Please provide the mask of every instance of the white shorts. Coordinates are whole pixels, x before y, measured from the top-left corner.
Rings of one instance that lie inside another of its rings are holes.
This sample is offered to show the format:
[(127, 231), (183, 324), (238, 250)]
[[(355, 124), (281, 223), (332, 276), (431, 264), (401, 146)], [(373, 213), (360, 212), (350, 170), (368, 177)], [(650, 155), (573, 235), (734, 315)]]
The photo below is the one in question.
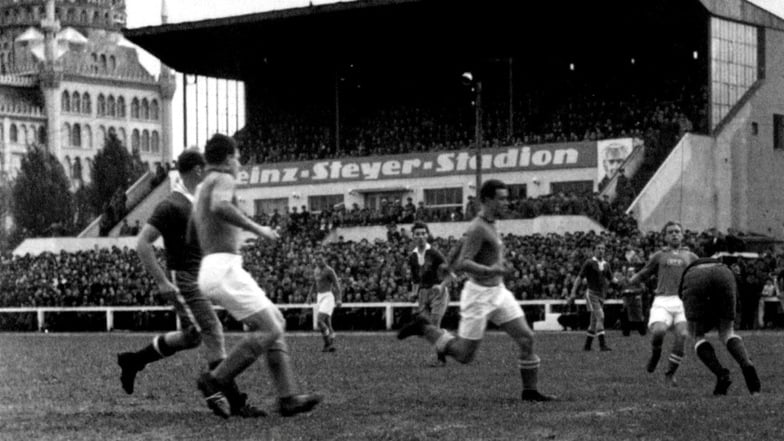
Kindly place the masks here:
[(670, 296), (656, 296), (651, 307), (648, 325), (658, 322), (665, 323), (668, 328), (676, 324), (686, 322), (685, 310), (682, 300), (677, 296), (672, 295)]
[(263, 291), (249, 273), (242, 268), (242, 256), (230, 253), (217, 253), (204, 256), (201, 262), (198, 278), (198, 286), (202, 293), (213, 302), (223, 307), (237, 320), (242, 320), (260, 311), (274, 306)]
[(524, 316), (524, 312), (512, 294), (502, 283), (497, 286), (489, 287), (478, 285), (470, 281), (466, 281), (460, 296), (460, 321), (458, 331), (459, 337), (471, 340), (482, 340), (488, 320), (492, 321), (495, 325), (499, 325)]
[(323, 293), (317, 293), (317, 312), (320, 314), (332, 315), (335, 307), (335, 298), (332, 292), (327, 292)]

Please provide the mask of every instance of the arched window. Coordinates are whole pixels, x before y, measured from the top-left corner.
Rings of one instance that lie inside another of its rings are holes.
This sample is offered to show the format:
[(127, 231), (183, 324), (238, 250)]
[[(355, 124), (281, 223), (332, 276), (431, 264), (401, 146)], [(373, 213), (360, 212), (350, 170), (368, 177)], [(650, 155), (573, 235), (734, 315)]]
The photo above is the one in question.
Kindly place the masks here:
[(108, 12), (107, 11), (104, 15), (104, 23), (109, 24), (110, 24), (110, 16)]
[(159, 118), (159, 105), (157, 100), (153, 99), (151, 103), (151, 119), (156, 120), (160, 119)]
[(72, 142), (71, 144), (75, 147), (81, 147), (81, 127), (79, 123), (73, 125), (72, 134)]
[(107, 59), (105, 54), (101, 54), (100, 57), (100, 72), (102, 73), (106, 73), (107, 71)]
[(150, 117), (149, 110), (149, 103), (148, 101), (145, 97), (142, 101), (141, 106), (141, 114), (142, 112), (141, 118), (147, 121)]
[(11, 124), (9, 131), (9, 141), (12, 143), (17, 143), (18, 141), (18, 130), (16, 125), (15, 124)]
[(86, 10), (82, 10), (80, 16), (80, 22), (83, 23), (87, 23), (89, 19), (88, 18), (88, 14)]
[(123, 146), (125, 146), (127, 149), (127, 136), (126, 131), (124, 128), (120, 128), (119, 130), (118, 137), (120, 140)]
[(91, 100), (90, 96), (86, 91), (82, 96), (82, 107), (83, 113), (87, 114), (91, 114)]
[(139, 102), (138, 98), (134, 97), (131, 104), (131, 118), (135, 119), (139, 119)]
[(99, 94), (97, 101), (97, 115), (100, 116), (105, 116), (106, 114), (106, 107), (105, 98), (103, 94)]
[(134, 129), (131, 136), (131, 143), (132, 151), (136, 151), (139, 150), (140, 144), (140, 137), (138, 129)]
[(148, 130), (143, 130), (142, 134), (141, 145), (142, 152), (149, 152), (150, 150), (150, 139)]
[(160, 143), (159, 136), (157, 131), (152, 131), (151, 138), (151, 149), (153, 153), (159, 153), (160, 149)]
[(92, 149), (94, 147), (93, 142), (93, 140), (92, 131), (88, 124), (83, 127), (83, 135), (84, 147), (88, 149)]
[(68, 146), (70, 145), (71, 137), (71, 128), (69, 124), (65, 123), (62, 130), (61, 135), (61, 142), (63, 146)]
[(112, 72), (113, 72), (116, 70), (117, 66), (117, 61), (115, 56), (113, 55), (112, 54), (109, 58), (109, 67)]
[(102, 148), (105, 144), (107, 137), (106, 131), (104, 127), (105, 126), (99, 126), (98, 136), (98, 140), (101, 144), (100, 143), (99, 148)]
[(125, 102), (124, 97), (120, 96), (117, 99), (117, 116), (120, 118), (124, 118), (126, 117), (126, 113)]
[(64, 112), (70, 112), (71, 108), (70, 101), (70, 95), (67, 90), (62, 92), (61, 103), (61, 110)]
[(87, 167), (87, 171), (88, 175), (91, 174), (93, 166), (93, 162), (91, 158), (86, 158)]
[(73, 171), (72, 179), (76, 180), (77, 181), (82, 181), (83, 171), (80, 157), (76, 157), (74, 160)]
[(73, 92), (71, 100), (71, 105), (73, 112), (78, 113), (82, 112), (81, 111), (81, 103), (80, 94), (77, 92)]
[(28, 143), (27, 132), (27, 128), (23, 123), (19, 128), (18, 139), (19, 137), (19, 143), (23, 145), (27, 145)]
[(92, 23), (94, 24), (98, 24), (100, 20), (100, 15), (98, 11), (94, 11), (93, 16)]
[(42, 126), (38, 128), (38, 142), (41, 144), (46, 144), (47, 137), (46, 130), (44, 126)]
[(117, 116), (116, 115), (116, 106), (115, 99), (113, 95), (109, 95), (107, 102), (107, 112), (108, 116), (113, 117)]

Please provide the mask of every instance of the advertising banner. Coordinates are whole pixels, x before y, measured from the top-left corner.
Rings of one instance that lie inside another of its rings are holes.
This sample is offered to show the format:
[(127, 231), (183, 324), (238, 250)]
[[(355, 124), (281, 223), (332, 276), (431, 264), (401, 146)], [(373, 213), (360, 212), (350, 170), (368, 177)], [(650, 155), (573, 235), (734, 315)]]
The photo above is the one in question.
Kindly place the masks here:
[[(361, 157), (243, 166), (238, 177), (238, 186), (242, 188), (301, 185), (318, 185), (342, 182), (374, 182), (391, 179), (429, 178), (456, 175), (474, 175), (476, 168), (476, 158), (473, 150), (425, 152), (413, 154)], [(597, 167), (597, 142), (584, 142), (548, 144), (529, 146), (515, 146), (482, 150), (482, 169), (484, 173), (514, 172)]]

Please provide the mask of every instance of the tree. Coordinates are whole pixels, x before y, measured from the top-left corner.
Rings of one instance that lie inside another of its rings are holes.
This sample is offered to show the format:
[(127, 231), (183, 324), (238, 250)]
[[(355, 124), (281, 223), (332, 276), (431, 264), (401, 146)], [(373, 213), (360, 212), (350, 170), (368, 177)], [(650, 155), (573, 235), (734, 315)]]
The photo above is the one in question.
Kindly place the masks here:
[(12, 213), (16, 227), (27, 232), (26, 237), (60, 234), (70, 230), (73, 210), (72, 196), (69, 190), (69, 183), (62, 165), (55, 156), (42, 148), (34, 146), (29, 148), (27, 154), (23, 157), (20, 170), (13, 184), (12, 195)]
[(118, 190), (125, 191), (136, 178), (132, 156), (119, 140), (114, 133), (110, 133), (103, 149), (97, 152), (93, 160), (93, 167), (91, 173), (91, 202), (96, 213), (103, 213), (106, 207), (110, 204), (112, 197)]

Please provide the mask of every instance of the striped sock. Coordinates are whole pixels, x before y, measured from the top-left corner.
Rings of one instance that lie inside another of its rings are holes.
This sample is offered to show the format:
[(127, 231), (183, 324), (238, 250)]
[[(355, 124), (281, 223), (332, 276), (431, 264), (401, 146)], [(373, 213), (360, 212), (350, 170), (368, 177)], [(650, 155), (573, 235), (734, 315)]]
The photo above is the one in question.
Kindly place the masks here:
[(538, 380), (538, 372), (541, 362), (540, 358), (534, 354), (533, 359), (521, 359), (518, 361), (523, 385), (523, 390), (537, 390)]
[(674, 375), (681, 363), (684, 354), (681, 351), (680, 353), (673, 351), (669, 356), (668, 360), (669, 364), (668, 369), (664, 375)]

